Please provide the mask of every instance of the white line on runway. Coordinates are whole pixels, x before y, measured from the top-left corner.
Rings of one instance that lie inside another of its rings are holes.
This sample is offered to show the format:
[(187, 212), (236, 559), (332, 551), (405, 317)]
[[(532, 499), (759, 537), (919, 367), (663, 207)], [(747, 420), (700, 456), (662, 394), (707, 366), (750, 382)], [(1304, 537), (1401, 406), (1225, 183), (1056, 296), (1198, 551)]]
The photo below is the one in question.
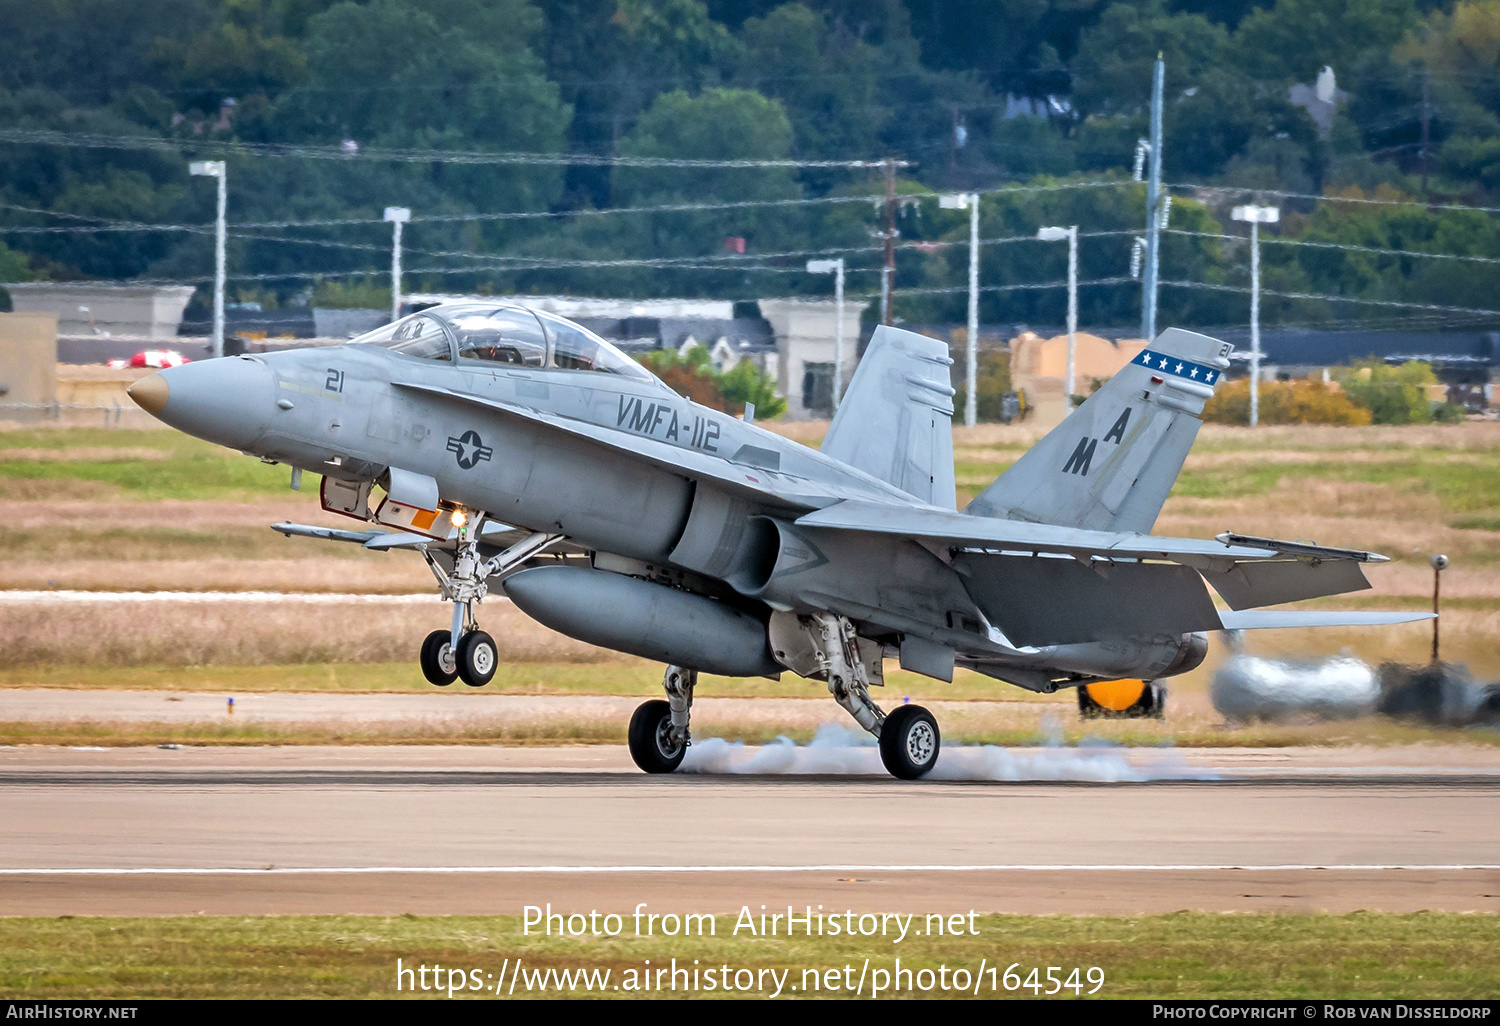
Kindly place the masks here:
[(630, 866), (532, 866), (344, 867), (199, 868), (0, 868), (0, 876), (31, 875), (215, 875), (316, 874), (514, 874), (537, 873), (566, 874), (860, 872), (939, 872), (1024, 871), (1028, 872), (1099, 871), (1178, 872), (1231, 871), (1264, 872), (1281, 871), (1498, 871), (1499, 864), (1070, 864), (1050, 865), (1018, 864), (924, 865), (742, 865), (702, 866), (652, 865)]
[[(203, 592), (166, 591), (156, 592), (123, 592), (63, 590), (0, 590), (0, 604), (87, 604), (113, 602), (146, 603), (150, 602), (203, 603), (227, 602), (333, 604), (357, 603), (372, 604), (430, 604), (442, 601), (437, 594), (294, 593), (262, 591), (228, 592), (217, 591)], [(510, 601), (507, 597), (493, 594), (488, 597), (491, 602), (504, 603)]]

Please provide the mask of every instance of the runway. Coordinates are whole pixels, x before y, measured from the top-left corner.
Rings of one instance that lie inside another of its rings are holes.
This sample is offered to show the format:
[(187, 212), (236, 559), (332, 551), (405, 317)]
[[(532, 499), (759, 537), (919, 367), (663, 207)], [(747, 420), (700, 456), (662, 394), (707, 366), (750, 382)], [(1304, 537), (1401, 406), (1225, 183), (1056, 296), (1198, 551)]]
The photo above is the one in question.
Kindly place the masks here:
[(1193, 752), (1189, 768), (1220, 779), (1096, 782), (897, 781), (870, 775), (640, 775), (620, 748), (423, 748), (0, 750), (0, 912), (6, 915), (344, 913), (521, 914), (523, 906), (552, 904), (555, 910), (718, 912), (790, 905), (873, 911), (1137, 914), (1179, 910), (1500, 911), (1500, 777), (1491, 749), (1236, 751)]

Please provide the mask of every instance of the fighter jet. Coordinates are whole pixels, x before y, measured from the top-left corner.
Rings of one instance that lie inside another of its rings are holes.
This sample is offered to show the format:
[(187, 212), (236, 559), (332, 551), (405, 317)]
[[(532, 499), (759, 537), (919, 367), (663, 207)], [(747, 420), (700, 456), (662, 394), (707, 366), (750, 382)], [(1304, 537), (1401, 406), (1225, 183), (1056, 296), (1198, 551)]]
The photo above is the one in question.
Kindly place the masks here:
[(321, 474), (321, 507), (367, 524), (358, 531), (279, 522), (279, 533), (420, 553), (453, 615), (422, 644), (418, 663), (431, 684), (482, 686), (494, 676), (500, 650), (476, 622), (482, 600), (497, 588), (530, 617), (574, 639), (665, 663), (664, 698), (641, 704), (628, 726), (631, 756), (648, 773), (676, 770), (691, 742), (690, 715), (698, 673), (773, 677), (787, 671), (822, 683), (863, 728), (878, 737), (883, 764), (896, 778), (919, 778), (937, 763), (941, 731), (930, 711), (909, 703), (882, 710), (869, 689), (883, 684), (883, 661), (948, 682), (958, 666), (1039, 693), (1106, 679), (1171, 677), (1200, 665), (1212, 630), (1403, 623), (1429, 614), (1265, 610), (1260, 607), (1369, 588), (1360, 565), (1386, 559), (1373, 553), (1237, 535), (1191, 540), (1149, 534), (1198, 432), (1202, 408), (1229, 365), (1229, 343), (1169, 328), (968, 505), (956, 509), (947, 344), (890, 326), (877, 328), (818, 451), (679, 396), (635, 361), (577, 323), (510, 303), (465, 301), (428, 308), (340, 345), (208, 360), (163, 370), (131, 385), (133, 401), (176, 429), (290, 468), (294, 488), (305, 471)]

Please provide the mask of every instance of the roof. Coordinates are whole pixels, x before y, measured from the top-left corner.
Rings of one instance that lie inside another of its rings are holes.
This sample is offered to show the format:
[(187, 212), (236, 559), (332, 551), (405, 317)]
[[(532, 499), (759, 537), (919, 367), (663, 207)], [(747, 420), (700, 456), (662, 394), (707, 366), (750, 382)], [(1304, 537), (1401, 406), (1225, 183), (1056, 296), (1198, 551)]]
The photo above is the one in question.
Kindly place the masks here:
[[(1432, 332), (1316, 331), (1292, 328), (1263, 328), (1260, 332), (1261, 351), (1266, 362), (1286, 366), (1335, 366), (1372, 357), (1379, 359), (1399, 357), (1430, 362), (1476, 362), (1500, 367), (1500, 332)], [(1208, 332), (1218, 338), (1234, 343), (1237, 350), (1247, 354), (1251, 344), (1249, 329), (1235, 328)]]

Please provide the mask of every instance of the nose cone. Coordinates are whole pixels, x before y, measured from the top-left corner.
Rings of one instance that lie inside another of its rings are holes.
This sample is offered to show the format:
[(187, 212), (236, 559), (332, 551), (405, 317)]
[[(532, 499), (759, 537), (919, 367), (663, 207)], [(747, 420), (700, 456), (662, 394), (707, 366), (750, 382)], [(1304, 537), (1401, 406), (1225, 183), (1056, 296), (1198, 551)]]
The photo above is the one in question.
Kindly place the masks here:
[(159, 415), (168, 402), (169, 394), (169, 385), (160, 373), (154, 373), (132, 383), (126, 390), (131, 399), (141, 408), (154, 415)]
[(190, 363), (153, 374), (134, 382), (126, 391), (139, 406), (169, 425), (197, 437), (234, 448), (246, 448), (263, 435), (274, 407), (274, 380), (268, 367), (260, 361), (238, 358), (221, 358)]

